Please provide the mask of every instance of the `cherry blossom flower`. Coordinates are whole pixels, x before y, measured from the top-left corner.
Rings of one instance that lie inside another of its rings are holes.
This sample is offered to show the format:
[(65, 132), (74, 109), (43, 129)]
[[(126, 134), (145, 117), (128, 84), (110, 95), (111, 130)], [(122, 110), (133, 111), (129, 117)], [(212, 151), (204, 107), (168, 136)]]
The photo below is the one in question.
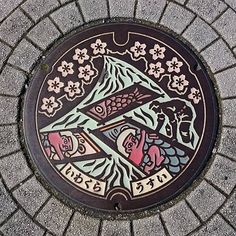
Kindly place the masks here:
[(159, 44), (155, 44), (153, 49), (150, 49), (149, 52), (152, 56), (153, 60), (157, 60), (158, 58), (163, 59), (165, 57), (164, 53), (166, 50), (166, 48), (164, 47), (160, 47)]
[(146, 54), (145, 47), (146, 49), (146, 44), (140, 44), (140, 42), (136, 41), (133, 47), (130, 48), (130, 51), (134, 53), (134, 57), (139, 57), (141, 54), (142, 56)]
[(171, 61), (167, 61), (166, 63), (168, 67), (168, 72), (173, 72), (173, 71), (177, 73), (181, 72), (180, 71), (180, 67), (184, 64), (182, 63), (184, 62), (178, 61), (177, 57), (173, 57)]
[(51, 92), (52, 92), (52, 91), (56, 93), (60, 93), (60, 89), (64, 86), (64, 83), (62, 82), (60, 82), (60, 78), (59, 77), (55, 77), (55, 79), (53, 80), (48, 80), (47, 82), (49, 86), (48, 87), (48, 91)]
[(55, 97), (51, 96), (50, 98), (43, 98), (42, 101), (43, 103), (41, 107), (42, 110), (46, 110), (47, 112), (47, 113), (51, 114), (53, 113), (55, 108), (59, 107), (59, 102), (58, 104), (55, 100)]
[(65, 77), (69, 74), (73, 74), (74, 72), (73, 68), (72, 70), (73, 64), (74, 63), (67, 63), (66, 61), (62, 61), (61, 66), (58, 67), (58, 71), (61, 72), (63, 77)]
[(171, 87), (177, 89), (177, 92), (181, 94), (185, 93), (187, 91), (184, 91), (185, 89), (189, 84), (189, 82), (185, 79), (185, 75), (181, 74), (183, 75), (178, 76), (174, 75), (173, 78), (173, 82), (171, 83)]
[(149, 65), (149, 69), (150, 68), (148, 72), (149, 75), (154, 75), (155, 78), (159, 78), (160, 76), (160, 74), (164, 73), (165, 70), (160, 66), (162, 66), (160, 62), (155, 63), (157, 64), (150, 63)]
[(80, 95), (82, 92), (80, 85), (80, 83), (78, 82), (68, 81), (67, 87), (64, 88), (64, 90), (70, 98), (74, 97), (76, 95)]
[(79, 64), (83, 64), (85, 60), (88, 60), (89, 58), (89, 56), (87, 54), (87, 49), (85, 48), (81, 50), (77, 48), (76, 50), (75, 48), (75, 54), (73, 56), (73, 60), (77, 60)]
[(95, 55), (101, 53), (99, 54), (103, 54), (105, 53), (105, 49), (107, 46), (107, 45), (104, 41), (104, 43), (99, 39), (97, 39), (96, 42), (91, 44), (91, 48), (93, 49), (93, 54)]
[(194, 104), (198, 104), (201, 99), (201, 95), (199, 89), (193, 88), (191, 88), (191, 92), (188, 96), (189, 99), (193, 100)]
[(81, 79), (83, 79), (85, 83), (90, 83), (92, 80), (91, 76), (95, 75), (94, 74), (94, 70), (92, 70), (90, 65), (86, 65), (85, 67), (79, 67), (79, 73), (78, 77)]

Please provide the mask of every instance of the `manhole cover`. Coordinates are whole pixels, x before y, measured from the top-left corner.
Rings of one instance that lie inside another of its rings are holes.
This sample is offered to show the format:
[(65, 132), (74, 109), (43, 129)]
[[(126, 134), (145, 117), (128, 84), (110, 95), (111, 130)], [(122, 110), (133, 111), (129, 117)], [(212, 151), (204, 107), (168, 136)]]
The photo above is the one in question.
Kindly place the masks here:
[(78, 33), (61, 44), (46, 59), (44, 64), (34, 77), (25, 100), (24, 119), (24, 127), (26, 142), (32, 158), (39, 169), (52, 186), (74, 201), (92, 208), (109, 211), (119, 210), (126, 212), (145, 209), (161, 203), (174, 196), (186, 187), (193, 179), (202, 167), (211, 152), (216, 134), (217, 120), (216, 104), (213, 87), (200, 61), (183, 45), (167, 34), (159, 30), (136, 24), (126, 23), (115, 23), (94, 27)]

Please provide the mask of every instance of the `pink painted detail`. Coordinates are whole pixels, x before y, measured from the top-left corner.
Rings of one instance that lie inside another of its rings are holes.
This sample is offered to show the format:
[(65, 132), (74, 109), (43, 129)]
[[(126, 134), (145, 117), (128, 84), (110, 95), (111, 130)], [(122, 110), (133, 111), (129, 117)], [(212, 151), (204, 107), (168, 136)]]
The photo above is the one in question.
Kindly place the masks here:
[(51, 145), (52, 145), (60, 159), (63, 160), (64, 158), (64, 156), (62, 152), (61, 147), (63, 144), (63, 140), (62, 142), (61, 136), (59, 132), (55, 132), (53, 133), (49, 133), (48, 135), (48, 139)]

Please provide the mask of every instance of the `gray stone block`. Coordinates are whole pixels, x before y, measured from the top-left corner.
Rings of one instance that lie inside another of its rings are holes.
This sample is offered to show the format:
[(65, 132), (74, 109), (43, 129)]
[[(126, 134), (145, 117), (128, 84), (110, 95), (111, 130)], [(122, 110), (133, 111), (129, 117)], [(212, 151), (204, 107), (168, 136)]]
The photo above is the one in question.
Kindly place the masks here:
[(40, 236), (44, 234), (44, 230), (34, 223), (26, 214), (21, 211), (19, 211), (11, 217), (10, 220), (5, 223), (0, 229), (4, 234), (4, 235), (13, 236), (31, 236), (35, 235)]
[(177, 2), (181, 4), (183, 4), (187, 1), (185, 0), (174, 0)]
[(111, 17), (126, 17), (133, 18), (134, 16), (134, 14), (135, 0), (128, 0), (130, 1), (124, 0), (118, 0), (120, 1), (114, 0), (109, 0), (110, 16)]
[(154, 22), (158, 22), (160, 18), (166, 4), (166, 0), (160, 0), (156, 1), (150, 0), (139, 0), (137, 6), (136, 14), (136, 18)]
[(50, 233), (46, 233), (46, 236), (54, 236)]
[(191, 210), (183, 200), (172, 207), (166, 210), (161, 213), (168, 231), (171, 236), (177, 236), (175, 235), (181, 236), (185, 235), (191, 232), (195, 229), (200, 225), (199, 221)]
[(52, 10), (59, 6), (59, 4), (57, 0), (28, 0), (23, 4), (22, 5), (22, 9), (27, 12), (34, 21), (36, 21), (43, 16)]
[(36, 220), (52, 232), (57, 235), (62, 235), (64, 230), (67, 225), (70, 218), (72, 214), (72, 210), (71, 210), (63, 204), (54, 198), (51, 198), (49, 201), (40, 212), (37, 217)]
[(1, 68), (6, 59), (9, 54), (11, 50), (11, 48), (4, 44), (0, 42), (0, 68)]
[(223, 37), (231, 47), (232, 47), (236, 46), (236, 26), (235, 28), (236, 20), (236, 14), (233, 10), (229, 9), (222, 15), (222, 16), (213, 23), (213, 27), (217, 28), (216, 29)]
[(32, 24), (30, 20), (19, 10), (17, 10), (9, 16), (0, 26), (0, 38), (4, 41), (8, 43), (12, 46), (16, 45), (15, 44), (30, 27)]
[(18, 138), (18, 134), (17, 125), (13, 125), (9, 126), (0, 126), (0, 141), (1, 139), (0, 146), (0, 156), (2, 156), (20, 149), (20, 144)]
[(226, 3), (230, 5), (228, 6), (230, 6), (234, 9), (236, 10), (236, 1), (234, 0), (225, 0)]
[(150, 236), (165, 235), (164, 229), (162, 223), (161, 223), (159, 215), (155, 215), (153, 216), (144, 218), (144, 219), (135, 220), (133, 221), (133, 225), (134, 235), (137, 236), (142, 236), (146, 235)]
[(199, 229), (201, 230), (199, 230), (190, 236), (234, 236), (235, 234), (235, 233), (234, 229), (223, 220), (221, 216), (217, 215), (215, 215), (208, 223)]
[(7, 65), (6, 65), (0, 75), (0, 85), (1, 83), (0, 89), (0, 93), (3, 94), (8, 95), (19, 96), (23, 87), (24, 83), (27, 78), (25, 74), (22, 72), (11, 67)]
[(216, 155), (215, 159), (212, 165), (206, 175), (206, 178), (211, 181), (211, 182), (217, 186), (226, 193), (228, 194), (232, 191), (236, 184), (236, 163), (232, 161), (227, 158), (223, 157), (219, 155)]
[(98, 19), (103, 19), (108, 17), (107, 1), (105, 0), (80, 0), (78, 1), (80, 6), (86, 22), (87, 22)]
[(224, 98), (228, 97), (235, 96), (236, 92), (236, 82), (235, 84), (236, 67), (229, 69), (215, 75), (216, 80), (218, 85), (221, 97)]
[(41, 48), (44, 50), (51, 44), (61, 35), (57, 28), (54, 25), (49, 18), (46, 18), (38, 23), (27, 35), (31, 40)]
[(19, 102), (18, 98), (14, 98), (10, 97), (0, 96), (0, 124), (5, 124), (16, 123), (17, 121), (17, 112), (18, 102)]
[(236, 150), (236, 129), (230, 128), (223, 128), (222, 130), (220, 144), (218, 150), (219, 153), (225, 154), (225, 155), (235, 159), (236, 161), (236, 154), (235, 156)]
[(83, 23), (82, 17), (81, 16), (74, 2), (69, 4), (68, 4), (63, 7), (60, 8), (56, 11), (51, 14), (51, 16), (54, 21), (58, 26), (63, 33), (69, 32), (70, 31), (74, 29)]
[(1, 21), (12, 11), (23, 1), (21, 0), (10, 0), (6, 1), (4, 0), (0, 0), (0, 21)]
[(17, 209), (15, 208), (17, 208), (15, 204), (8, 193), (3, 184), (1, 180), (0, 183), (0, 215), (0, 224), (12, 213)]
[(0, 167), (1, 173), (5, 182), (8, 187), (8, 188), (12, 188), (18, 184), (26, 178), (32, 173), (27, 164), (24, 158), (23, 153), (19, 152), (6, 157), (5, 157), (0, 160)]
[(227, 201), (223, 208), (220, 211), (224, 216), (232, 225), (236, 226), (236, 191), (234, 191), (234, 192)]
[(67, 2), (72, 1), (70, 0), (58, 0), (63, 4)]
[[(98, 219), (83, 215), (77, 212), (76, 212), (72, 219), (71, 223), (68, 229), (67, 228), (66, 236), (78, 236), (76, 235), (85, 236), (96, 236), (98, 235), (100, 220)], [(79, 225), (80, 227), (77, 226)]]
[(182, 36), (186, 38), (195, 48), (199, 51), (205, 47), (218, 37), (217, 33), (207, 24), (202, 20), (200, 18), (196, 18), (194, 21), (187, 29), (183, 34)]
[(186, 199), (190, 204), (195, 212), (200, 216), (203, 221), (206, 221), (209, 217), (213, 215), (223, 203), (225, 199), (224, 195), (223, 195), (212, 186), (205, 181), (203, 181), (195, 190), (190, 193)]
[(191, 21), (192, 20), (194, 16), (191, 12), (180, 6), (174, 3), (170, 2), (167, 7), (161, 20), (161, 24), (162, 24), (168, 28), (169, 28), (180, 35), (183, 31)]
[(16, 48), (13, 53), (10, 57), (8, 61), (10, 63), (28, 72), (30, 71), (33, 65), (38, 59), (41, 53), (41, 52), (30, 43), (26, 40), (24, 38)]
[(30, 215), (34, 215), (37, 210), (39, 209), (49, 196), (50, 195), (36, 179), (37, 178), (33, 177), (26, 182), (13, 192), (14, 197), (16, 198), (19, 203)]
[(222, 115), (223, 121), (223, 125), (236, 126), (235, 120), (236, 112), (235, 108), (236, 106), (236, 99), (231, 99), (233, 100), (223, 100), (222, 103), (223, 117)]
[(130, 229), (130, 222), (128, 221), (110, 221), (104, 220), (102, 226), (101, 236), (112, 236), (110, 235), (117, 236), (131, 236)]
[(220, 39), (210, 46), (204, 50), (201, 54), (206, 61), (210, 67), (213, 73), (223, 69), (232, 65), (235, 63), (236, 63), (236, 60), (234, 56), (230, 50), (227, 46), (223, 41), (224, 40)]
[(187, 8), (188, 7), (195, 12), (209, 23), (212, 23), (217, 16), (224, 11), (227, 7), (226, 3), (225, 5), (221, 0), (197, 0), (199, 1), (194, 0), (190, 0), (187, 4)]

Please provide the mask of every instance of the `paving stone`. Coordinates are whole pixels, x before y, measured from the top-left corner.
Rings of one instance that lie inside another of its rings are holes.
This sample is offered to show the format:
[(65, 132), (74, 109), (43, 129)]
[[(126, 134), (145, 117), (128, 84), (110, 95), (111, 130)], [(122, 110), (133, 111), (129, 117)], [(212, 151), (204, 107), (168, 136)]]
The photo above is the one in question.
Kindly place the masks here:
[(236, 191), (234, 191), (234, 192), (231, 196), (227, 201), (225, 205), (220, 211), (224, 216), (232, 225), (236, 226)]
[(236, 150), (236, 129), (230, 128), (225, 128), (225, 126), (222, 130), (220, 144), (218, 150), (219, 153), (225, 154), (225, 155), (235, 159), (236, 161), (236, 154), (235, 156)]
[(191, 232), (195, 229), (200, 225), (199, 221), (191, 210), (184, 201), (178, 203), (172, 207), (168, 209), (163, 212), (162, 213), (163, 218), (168, 231), (171, 236), (176, 236), (176, 235), (180, 236), (185, 235)]
[(19, 102), (18, 98), (11, 98), (3, 96), (0, 96), (0, 124), (5, 124), (16, 123), (17, 121), (17, 114), (18, 100)]
[(199, 1), (194, 0), (190, 0), (187, 5), (187, 6), (195, 12), (209, 23), (212, 23), (217, 16), (224, 11), (227, 7), (226, 3), (225, 5), (221, 0), (197, 0)]
[(63, 4), (67, 2), (72, 1), (70, 0), (58, 0)]
[(67, 228), (66, 236), (78, 236), (76, 235), (85, 236), (96, 236), (98, 235), (100, 220), (87, 216), (81, 214), (77, 212), (76, 212), (72, 219), (71, 223), (68, 229)]
[(133, 225), (134, 235), (137, 236), (142, 236), (146, 235), (150, 236), (165, 235), (164, 229), (160, 220), (159, 215), (154, 215), (156, 216), (148, 217), (143, 219), (135, 220), (133, 221)]
[(216, 81), (217, 79), (217, 84), (219, 88), (220, 94), (222, 98), (226, 98), (228, 97), (235, 96), (236, 87), (235, 78), (236, 71), (236, 67), (229, 69), (215, 75)]
[(15, 44), (30, 27), (32, 24), (30, 20), (19, 10), (17, 10), (9, 16), (0, 26), (0, 38), (4, 41), (8, 43), (12, 46), (16, 45)]
[(0, 75), (0, 85), (1, 83), (0, 89), (0, 93), (3, 94), (8, 95), (19, 96), (20, 94), (26, 79), (27, 79), (25, 74), (22, 72), (7, 65), (6, 65)]
[(130, 222), (128, 221), (110, 221), (104, 220), (102, 226), (101, 236), (130, 236)]
[(58, 26), (63, 33), (65, 33), (72, 30), (83, 23), (82, 17), (81, 16), (75, 3), (73, 1), (73, 3), (66, 5), (65, 6), (60, 8), (56, 11), (51, 14), (51, 16), (54, 21)]
[(231, 99), (233, 100), (223, 100), (222, 103), (222, 109), (223, 117), (222, 115), (223, 121), (223, 125), (236, 126), (235, 120), (236, 112), (235, 108), (236, 106), (236, 99)]
[(0, 215), (0, 224), (12, 213), (17, 209), (15, 208), (17, 208), (15, 204), (8, 193), (3, 184), (1, 180), (0, 183)]
[(30, 215), (34, 215), (37, 210), (39, 209), (49, 196), (50, 195), (36, 179), (37, 178), (33, 177), (26, 182), (13, 192), (14, 197), (16, 198), (19, 203)]
[(232, 7), (232, 8), (236, 10), (236, 1), (234, 0), (223, 0), (228, 4)]
[(12, 218), (3, 225), (0, 229), (4, 234), (4, 235), (11, 236), (30, 236), (35, 235), (39, 236), (44, 234), (44, 230), (34, 223), (26, 214), (21, 211), (18, 211), (17, 213), (12, 216)]
[(0, 42), (0, 68), (1, 68), (4, 62), (9, 54), (11, 50), (11, 48), (4, 44)]
[(18, 134), (17, 125), (13, 125), (9, 126), (0, 126), (0, 141), (1, 139), (0, 146), (0, 156), (1, 156), (5, 155), (9, 153), (20, 149), (20, 146), (18, 138)]
[(18, 184), (26, 178), (32, 173), (27, 164), (24, 158), (23, 153), (19, 152), (0, 159), (0, 168), (2, 176), (6, 184), (10, 189)]
[(87, 22), (98, 19), (103, 19), (108, 17), (107, 1), (105, 0), (80, 0), (78, 1), (84, 16), (86, 22)]
[(48, 233), (46, 233), (46, 236), (54, 236), (52, 234)]
[(229, 9), (218, 19), (213, 23), (213, 27), (217, 28), (216, 29), (223, 37), (231, 47), (236, 46), (236, 29), (235, 25), (236, 21), (236, 14), (233, 10)]
[(211, 167), (207, 173), (206, 176), (207, 179), (217, 186), (226, 193), (229, 194), (230, 194), (236, 184), (236, 163), (232, 161), (227, 158), (223, 157), (219, 155), (216, 155), (215, 159)]
[(166, 9), (162, 18), (161, 23), (162, 24), (167, 27), (179, 34), (182, 32), (191, 21), (193, 19), (194, 15), (190, 12), (184, 8), (174, 3), (169, 3)]
[(234, 229), (223, 220), (219, 215), (215, 215), (206, 225), (202, 227), (195, 233), (190, 236), (234, 236), (235, 234), (235, 233)]
[(205, 47), (218, 37), (217, 33), (207, 24), (202, 20), (200, 18), (196, 18), (194, 21), (187, 29), (183, 34), (182, 36), (186, 38), (195, 48), (199, 51)]
[(64, 230), (67, 225), (71, 215), (72, 215), (72, 210), (71, 210), (63, 204), (57, 200), (53, 198), (52, 197), (49, 201), (43, 208), (40, 212), (36, 219), (37, 221), (43, 225), (52, 232), (56, 234), (57, 235), (62, 235)]
[(41, 53), (41, 52), (30, 43), (26, 40), (24, 38), (16, 48), (13, 53), (10, 57), (8, 61), (10, 63), (13, 65), (17, 66), (22, 69), (28, 72), (29, 72), (33, 65), (38, 59)]
[(45, 50), (48, 46), (60, 36), (60, 32), (58, 30), (50, 20), (51, 19), (47, 18), (38, 23), (27, 35), (32, 41), (40, 47)]
[(174, 0), (177, 2), (183, 5), (186, 1), (187, 0)]
[(0, 12), (0, 21), (1, 21), (12, 11), (23, 1), (21, 0), (0, 0), (0, 7), (1, 5)]
[(212, 71), (212, 72), (216, 72), (227, 67), (236, 63), (236, 61), (232, 53), (225, 43), (224, 43), (222, 39), (219, 39), (213, 44), (207, 48), (201, 53), (204, 58), (210, 67)]
[(134, 14), (135, 0), (128, 0), (130, 1), (124, 0), (118, 0), (120, 1), (114, 0), (109, 0), (110, 16), (111, 17), (134, 17)]
[(35, 21), (39, 20), (39, 18), (40, 18), (52, 10), (59, 6), (59, 4), (57, 0), (27, 0), (22, 6), (23, 10), (24, 10), (29, 14), (31, 18)]
[(166, 4), (166, 0), (160, 0), (156, 1), (150, 0), (139, 0), (137, 5), (136, 14), (136, 18), (154, 22), (158, 22), (160, 18)]
[(190, 193), (186, 199), (190, 204), (195, 212), (200, 216), (203, 221), (206, 221), (210, 216), (214, 214), (223, 203), (225, 199), (225, 196), (223, 195), (212, 186), (205, 181), (202, 181), (202, 182), (195, 190)]

